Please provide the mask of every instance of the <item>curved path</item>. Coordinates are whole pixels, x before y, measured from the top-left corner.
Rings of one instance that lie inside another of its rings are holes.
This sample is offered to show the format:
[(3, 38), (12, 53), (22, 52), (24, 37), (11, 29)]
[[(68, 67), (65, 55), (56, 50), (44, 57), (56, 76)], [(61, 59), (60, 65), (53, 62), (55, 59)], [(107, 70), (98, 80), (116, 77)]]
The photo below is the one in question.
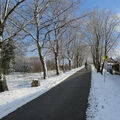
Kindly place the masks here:
[(2, 120), (86, 120), (86, 114), (85, 116), (87, 106), (90, 83), (91, 75), (90, 71), (85, 71), (87, 70), (83, 69), (81, 70), (70, 77), (63, 82), (58, 85), (34, 100), (30, 102), (18, 109), (14, 112), (3, 118)]

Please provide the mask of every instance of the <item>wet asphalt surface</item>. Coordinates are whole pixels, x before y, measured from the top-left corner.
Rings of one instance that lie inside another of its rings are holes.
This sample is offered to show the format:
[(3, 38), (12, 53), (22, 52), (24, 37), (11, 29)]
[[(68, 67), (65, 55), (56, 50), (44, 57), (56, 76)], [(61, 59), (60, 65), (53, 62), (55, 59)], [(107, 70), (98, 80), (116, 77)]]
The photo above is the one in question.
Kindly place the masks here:
[(66, 80), (50, 90), (39, 97), (28, 103), (7, 116), (1, 119), (2, 120), (86, 120), (86, 111), (88, 104), (88, 97), (89, 93), (91, 76), (91, 72), (84, 69), (82, 69), (67, 79)]

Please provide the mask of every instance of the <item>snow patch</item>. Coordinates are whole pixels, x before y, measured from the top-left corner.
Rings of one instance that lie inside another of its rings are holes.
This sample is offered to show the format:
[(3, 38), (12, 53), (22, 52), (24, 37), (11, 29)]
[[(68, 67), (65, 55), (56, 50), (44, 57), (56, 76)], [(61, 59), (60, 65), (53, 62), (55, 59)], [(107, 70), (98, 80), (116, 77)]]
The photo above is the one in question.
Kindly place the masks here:
[(88, 100), (89, 104), (87, 111), (87, 120), (120, 120), (120, 76), (118, 75), (112, 75), (106, 72), (104, 72), (104, 75), (101, 75), (99, 72), (98, 74), (96, 70), (92, 65), (92, 74), (91, 87), (89, 96)]

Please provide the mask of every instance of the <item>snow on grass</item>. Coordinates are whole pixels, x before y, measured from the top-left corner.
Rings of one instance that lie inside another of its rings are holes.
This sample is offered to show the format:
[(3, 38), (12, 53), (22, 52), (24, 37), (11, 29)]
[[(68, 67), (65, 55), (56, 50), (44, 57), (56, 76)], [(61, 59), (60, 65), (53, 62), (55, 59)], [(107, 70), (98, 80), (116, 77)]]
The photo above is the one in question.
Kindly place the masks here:
[(102, 74), (96, 72), (95, 68), (92, 65), (92, 76), (91, 87), (88, 102), (89, 102), (89, 106), (87, 110), (87, 120), (120, 120), (120, 76), (118, 75), (112, 75), (106, 72), (104, 72), (104, 75), (100, 75)]
[[(31, 84), (32, 80), (37, 79), (38, 79), (38, 78), (42, 80), (43, 79), (43, 72), (39, 72), (41, 73), (12, 73), (12, 75), (8, 75), (6, 76), (7, 80), (7, 82), (9, 90), (19, 89), (24, 88), (29, 88)], [(56, 76), (55, 75), (56, 71), (54, 70), (52, 71), (48, 71), (48, 77)], [(40, 81), (42, 82), (44, 81)]]
[(9, 91), (6, 91), (2, 93), (0, 93), (0, 118), (1, 118), (16, 110), (18, 108), (30, 101), (36, 98), (49, 90), (55, 86), (63, 81), (70, 76), (85, 67), (83, 65), (82, 67), (74, 69), (65, 73), (62, 73), (58, 76), (56, 76), (54, 71), (50, 73), (49, 72), (49, 76), (53, 76), (45, 80), (42, 80), (41, 78), (40, 83), (41, 85), (38, 87), (30, 87), (32, 79), (40, 78), (41, 74), (37, 73), (30, 74), (18, 75), (11, 75), (7, 76), (7, 81), (9, 89)]

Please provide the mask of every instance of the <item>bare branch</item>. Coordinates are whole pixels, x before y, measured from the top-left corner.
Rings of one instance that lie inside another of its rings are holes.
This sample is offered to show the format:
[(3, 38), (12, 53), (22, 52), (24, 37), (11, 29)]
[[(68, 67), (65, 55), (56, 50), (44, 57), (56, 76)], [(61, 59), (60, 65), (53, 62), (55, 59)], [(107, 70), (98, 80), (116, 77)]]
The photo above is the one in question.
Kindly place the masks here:
[(5, 12), (6, 16), (4, 18), (4, 24), (8, 18), (11, 14), (19, 5), (25, 1), (26, 0), (22, 0), (16, 3), (16, 5), (6, 14)]
[(5, 16), (6, 16), (8, 11), (9, 3), (10, 0), (6, 0), (4, 13), (3, 17), (5, 18)]

